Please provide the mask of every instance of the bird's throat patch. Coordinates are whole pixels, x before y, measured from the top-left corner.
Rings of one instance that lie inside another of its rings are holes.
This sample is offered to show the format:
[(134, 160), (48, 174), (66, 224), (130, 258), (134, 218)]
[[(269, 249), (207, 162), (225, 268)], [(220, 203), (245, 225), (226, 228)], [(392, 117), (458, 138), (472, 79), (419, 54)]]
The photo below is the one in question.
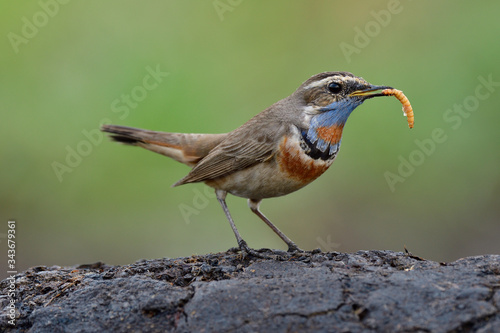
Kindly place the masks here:
[(301, 147), (308, 156), (314, 159), (321, 159), (325, 161), (334, 158), (338, 152), (341, 143), (342, 131), (343, 125), (340, 127), (335, 126), (329, 127), (319, 127), (316, 131), (315, 141), (309, 139), (307, 130), (300, 130), (301, 136)]

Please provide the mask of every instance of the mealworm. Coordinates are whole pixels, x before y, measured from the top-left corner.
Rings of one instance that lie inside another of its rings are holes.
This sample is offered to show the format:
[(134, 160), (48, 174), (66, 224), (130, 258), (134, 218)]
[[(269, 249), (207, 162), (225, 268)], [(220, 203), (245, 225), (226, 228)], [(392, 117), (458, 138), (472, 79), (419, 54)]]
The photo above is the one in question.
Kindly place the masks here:
[(394, 96), (400, 101), (403, 106), (403, 110), (404, 114), (407, 118), (408, 124), (410, 129), (413, 128), (414, 124), (414, 115), (412, 107), (408, 99), (401, 90), (393, 89), (386, 89), (381, 91), (381, 93), (388, 96)]

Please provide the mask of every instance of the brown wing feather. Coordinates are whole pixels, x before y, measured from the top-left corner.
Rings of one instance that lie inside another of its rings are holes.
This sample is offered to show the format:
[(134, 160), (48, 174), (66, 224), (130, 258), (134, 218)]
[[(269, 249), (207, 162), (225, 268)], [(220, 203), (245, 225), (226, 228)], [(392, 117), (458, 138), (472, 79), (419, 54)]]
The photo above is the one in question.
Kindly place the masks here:
[(276, 154), (280, 140), (286, 132), (286, 127), (283, 125), (278, 128), (272, 128), (265, 129), (256, 122), (251, 120), (243, 126), (228, 134), (227, 138), (216, 147), (192, 169), (188, 175), (172, 186), (177, 186), (188, 183), (199, 182), (213, 179), (225, 176), (237, 171), (268, 160)]

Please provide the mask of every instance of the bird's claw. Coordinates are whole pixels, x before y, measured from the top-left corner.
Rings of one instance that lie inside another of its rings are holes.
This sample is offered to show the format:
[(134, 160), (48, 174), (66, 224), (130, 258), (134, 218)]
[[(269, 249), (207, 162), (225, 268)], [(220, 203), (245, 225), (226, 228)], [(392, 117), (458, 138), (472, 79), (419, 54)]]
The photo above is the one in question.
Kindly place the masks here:
[[(262, 251), (251, 249), (243, 239), (240, 243), (239, 241), (239, 247), (243, 255), (250, 255), (258, 258), (265, 259), (270, 259), (270, 257), (260, 253)], [(264, 250), (266, 249), (261, 249)]]
[(295, 244), (288, 244), (288, 248), (287, 252), (292, 253), (302, 253), (307, 252), (301, 249)]

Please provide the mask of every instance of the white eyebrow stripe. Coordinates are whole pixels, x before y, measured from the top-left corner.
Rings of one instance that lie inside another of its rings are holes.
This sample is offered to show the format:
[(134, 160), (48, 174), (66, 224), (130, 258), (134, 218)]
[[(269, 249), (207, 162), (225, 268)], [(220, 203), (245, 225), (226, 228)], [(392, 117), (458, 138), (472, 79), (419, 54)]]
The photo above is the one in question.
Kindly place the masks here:
[(313, 82), (306, 86), (304, 89), (309, 89), (324, 85), (325, 84), (330, 81), (332, 81), (332, 78), (336, 78), (338, 77), (334, 77), (330, 76), (330, 77), (325, 78), (321, 80)]
[(313, 82), (303, 88), (305, 89), (309, 89), (321, 86), (333, 81), (340, 81), (342, 82), (355, 81), (361, 84), (366, 84), (363, 79), (361, 79), (357, 77), (343, 76), (338, 75), (336, 76), (331, 76), (318, 81)]

